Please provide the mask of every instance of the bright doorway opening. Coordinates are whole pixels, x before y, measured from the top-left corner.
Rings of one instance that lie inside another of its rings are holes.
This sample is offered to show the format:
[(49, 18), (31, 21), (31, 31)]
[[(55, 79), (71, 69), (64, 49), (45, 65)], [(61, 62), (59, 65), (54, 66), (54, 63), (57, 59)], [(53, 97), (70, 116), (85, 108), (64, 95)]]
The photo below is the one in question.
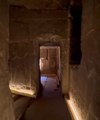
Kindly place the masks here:
[(49, 84), (49, 87), (52, 88), (52, 86), (50, 86), (51, 84), (50, 85), (50, 80), (52, 81), (54, 78), (55, 82), (52, 82), (58, 87), (59, 87), (61, 78), (61, 69), (60, 54), (60, 47), (58, 46), (40, 46), (40, 54), (39, 65), (40, 69), (41, 81), (41, 85), (42, 83), (43, 87), (47, 87), (46, 86), (47, 81)]

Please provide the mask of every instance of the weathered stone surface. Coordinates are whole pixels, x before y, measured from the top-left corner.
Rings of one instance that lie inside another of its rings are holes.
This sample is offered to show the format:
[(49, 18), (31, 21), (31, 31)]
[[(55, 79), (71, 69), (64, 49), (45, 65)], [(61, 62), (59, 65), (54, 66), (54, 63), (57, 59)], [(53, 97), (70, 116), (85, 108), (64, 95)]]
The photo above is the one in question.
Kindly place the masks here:
[(96, 0), (94, 5), (94, 0), (89, 0), (87, 1), (83, 1), (83, 7), (82, 26), (82, 54), (83, 52), (82, 62), (80, 66), (79, 66), (77, 70), (71, 69), (70, 68), (70, 73), (71, 77), (70, 78), (71, 82), (70, 89), (70, 101), (72, 101), (79, 116), (79, 120), (99, 120), (100, 118), (100, 79), (100, 63), (99, 65), (100, 57), (100, 22), (97, 21), (100, 21), (100, 13), (99, 15), (100, 9), (100, 2)]
[(9, 12), (8, 14), (9, 10), (7, 0), (0, 0), (0, 120), (15, 120), (13, 108), (13, 105), (11, 95), (9, 88), (9, 79), (8, 64), (8, 48), (9, 32), (8, 34), (9, 30), (8, 32), (9, 26), (8, 28), (9, 23), (8, 25), (9, 21), (8, 22), (9, 18)]

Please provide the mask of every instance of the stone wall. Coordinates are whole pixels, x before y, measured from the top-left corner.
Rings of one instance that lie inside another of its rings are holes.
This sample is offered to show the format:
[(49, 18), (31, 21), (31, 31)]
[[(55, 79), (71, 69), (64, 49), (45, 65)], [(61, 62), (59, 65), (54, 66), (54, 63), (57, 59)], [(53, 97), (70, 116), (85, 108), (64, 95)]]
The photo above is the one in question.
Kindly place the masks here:
[(9, 26), (8, 28), (9, 24), (8, 25), (9, 21), (9, 9), (8, 5), (7, 0), (0, 0), (0, 120), (15, 120), (14, 115), (12, 100), (11, 95), (9, 88), (9, 81), (10, 77), (9, 79), (8, 64), (8, 50), (9, 34)]
[[(68, 69), (67, 64), (68, 60), (67, 41), (67, 30), (68, 32), (67, 25), (67, 12), (63, 10), (31, 10), (21, 7), (11, 6), (10, 9), (10, 48), (11, 46), (10, 57), (11, 59), (14, 58), (14, 65), (15, 66), (11, 67), (11, 73), (15, 76), (12, 72), (14, 70), (12, 70), (14, 67), (17, 78), (15, 81), (18, 82), (26, 84), (29, 80), (27, 76), (29, 76), (29, 73), (31, 73), (31, 81), (33, 81), (32, 84), (34, 85), (38, 84), (39, 76), (39, 54), (40, 46), (44, 46), (47, 45), (51, 46), (53, 45), (60, 46), (61, 48), (61, 58), (62, 64), (61, 62), (62, 76), (62, 88), (63, 93), (69, 92), (68, 91), (68, 81), (66, 71)], [(21, 75), (23, 77), (20, 77), (19, 70), (20, 72), (20, 67), (18, 70), (16, 68), (21, 65), (21, 66), (25, 63), (26, 63), (24, 66), (30, 68), (27, 70), (27, 74), (26, 77), (24, 76), (25, 71), (24, 67), (22, 68)], [(26, 53), (26, 51), (30, 51), (28, 53), (30, 57), (29, 56), (26, 60), (24, 57)], [(11, 55), (13, 52), (17, 52), (17, 56), (12, 57)], [(18, 59), (21, 59), (19, 64)], [(25, 80), (25, 79), (26, 78), (28, 80)], [(30, 47), (27, 46), (29, 45)], [(12, 60), (11, 63), (12, 65)], [(19, 49), (19, 53), (18, 51)], [(65, 57), (66, 55), (66, 59)]]
[(59, 68), (59, 65), (58, 67), (59, 64), (57, 66), (57, 52), (55, 52), (59, 49), (55, 48), (50, 48), (46, 47), (48, 48), (44, 48), (42, 49), (41, 47), (40, 52), (40, 58), (43, 58), (41, 59), (42, 65), (41, 63), (42, 67), (41, 70), (41, 74), (44, 74), (51, 75), (49, 74), (53, 75), (57, 75), (57, 68)]
[(100, 118), (100, 62), (99, 64), (100, 60), (100, 23), (100, 1), (96, 0), (83, 0), (83, 6), (82, 25), (82, 58), (81, 65), (78, 66), (78, 69), (76, 69), (70, 68), (70, 83), (71, 81), (70, 88), (70, 102), (75, 110), (79, 119), (80, 120), (99, 120)]

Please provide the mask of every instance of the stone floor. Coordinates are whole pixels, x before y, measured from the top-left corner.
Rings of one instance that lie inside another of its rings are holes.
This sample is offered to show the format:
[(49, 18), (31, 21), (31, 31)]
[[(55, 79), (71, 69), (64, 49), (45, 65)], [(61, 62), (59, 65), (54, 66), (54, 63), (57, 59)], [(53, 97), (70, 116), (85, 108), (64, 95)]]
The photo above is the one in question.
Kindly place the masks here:
[(61, 89), (57, 88), (57, 78), (55, 77), (48, 77), (42, 76), (41, 79), (42, 85), (43, 83), (43, 88), (42, 95), (36, 99), (31, 102), (30, 107), (29, 105), (27, 109), (24, 113), (21, 119), (19, 120), (71, 120), (70, 114), (69, 113), (64, 99), (60, 92), (60, 90)]

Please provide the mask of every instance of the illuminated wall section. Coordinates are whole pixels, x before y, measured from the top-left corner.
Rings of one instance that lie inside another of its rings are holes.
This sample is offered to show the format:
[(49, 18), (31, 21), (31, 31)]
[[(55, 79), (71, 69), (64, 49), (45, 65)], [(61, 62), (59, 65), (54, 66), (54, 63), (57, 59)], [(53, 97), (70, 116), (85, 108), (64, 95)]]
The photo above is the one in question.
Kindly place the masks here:
[(99, 65), (100, 57), (100, 37), (99, 33), (100, 29), (100, 1), (89, 0), (87, 1), (83, 1), (83, 6), (82, 25), (82, 47), (82, 59), (81, 64), (77, 67), (79, 68), (75, 69), (71, 67), (70, 70), (70, 90), (69, 94), (70, 98), (68, 101), (68, 103), (71, 109), (71, 111), (75, 111), (73, 112), (74, 116), (75, 114), (76, 120), (99, 120), (100, 118), (100, 63)]

